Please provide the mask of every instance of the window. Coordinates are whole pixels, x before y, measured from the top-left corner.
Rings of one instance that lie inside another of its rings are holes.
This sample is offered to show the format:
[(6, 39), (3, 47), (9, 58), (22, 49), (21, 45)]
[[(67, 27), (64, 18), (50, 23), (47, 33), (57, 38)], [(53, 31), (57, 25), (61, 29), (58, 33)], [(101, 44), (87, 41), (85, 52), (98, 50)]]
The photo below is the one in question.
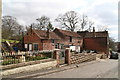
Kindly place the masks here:
[(29, 51), (33, 50), (32, 49), (32, 44), (29, 44)]
[(26, 43), (25, 46), (26, 50), (28, 47), (28, 45)]
[(56, 41), (52, 40), (52, 44), (53, 43)]
[(64, 44), (61, 44), (61, 49), (64, 49)]
[(72, 42), (72, 37), (70, 35), (70, 42)]
[(38, 44), (34, 44), (34, 49), (35, 51), (38, 50)]
[(58, 49), (59, 49), (59, 43), (57, 43), (56, 45), (55, 43), (55, 48)]

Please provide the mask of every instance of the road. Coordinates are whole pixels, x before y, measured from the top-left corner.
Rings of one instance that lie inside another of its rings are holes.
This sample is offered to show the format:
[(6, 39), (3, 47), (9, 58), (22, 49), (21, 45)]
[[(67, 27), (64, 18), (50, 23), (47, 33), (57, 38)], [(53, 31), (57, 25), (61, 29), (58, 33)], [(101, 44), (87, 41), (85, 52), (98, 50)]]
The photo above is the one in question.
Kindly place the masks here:
[(77, 68), (75, 68), (59, 72), (46, 75), (34, 77), (32, 78), (118, 78), (118, 60), (108, 59), (104, 60), (100, 60), (99, 62), (92, 64), (84, 66), (80, 66)]

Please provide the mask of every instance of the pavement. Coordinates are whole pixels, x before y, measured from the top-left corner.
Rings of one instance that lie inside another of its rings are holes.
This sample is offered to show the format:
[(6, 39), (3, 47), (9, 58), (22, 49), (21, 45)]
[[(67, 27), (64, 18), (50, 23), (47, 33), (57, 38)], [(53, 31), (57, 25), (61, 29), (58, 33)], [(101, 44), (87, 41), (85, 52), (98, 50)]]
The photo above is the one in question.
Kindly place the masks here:
[(77, 68), (79, 68), (77, 66), (81, 67), (82, 66), (93, 64), (101, 61), (97, 60), (96, 61), (84, 62), (85, 63), (76, 64), (66, 65), (68, 64), (61, 65), (58, 67), (54, 68), (50, 68), (43, 70), (45, 69), (36, 71), (28, 72), (24, 72), (16, 74), (9, 75), (5, 76), (1, 76), (4, 78), (29, 78), (33, 77), (46, 75), (54, 73), (63, 71), (72, 69)]

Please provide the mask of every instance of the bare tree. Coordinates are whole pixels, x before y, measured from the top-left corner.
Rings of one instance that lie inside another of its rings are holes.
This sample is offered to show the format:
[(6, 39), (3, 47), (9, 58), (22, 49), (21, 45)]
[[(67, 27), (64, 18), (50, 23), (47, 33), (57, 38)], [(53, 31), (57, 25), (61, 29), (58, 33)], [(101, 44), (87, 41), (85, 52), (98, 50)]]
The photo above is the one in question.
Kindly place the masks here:
[(60, 23), (62, 23), (60, 24), (64, 26), (61, 28), (66, 28), (67, 30), (74, 31), (75, 29), (76, 28), (77, 28), (80, 21), (78, 16), (76, 12), (74, 11), (70, 11), (66, 12), (64, 15), (60, 15), (54, 20), (56, 21)]
[(89, 22), (88, 31), (91, 32), (92, 30), (92, 28), (94, 24), (94, 22), (90, 21)]
[(109, 48), (115, 51), (115, 39), (111, 37), (109, 37)]
[(51, 32), (54, 28), (51, 23), (50, 21), (47, 27)]
[(2, 19), (2, 38), (8, 39), (13, 38), (13, 36), (19, 35), (19, 34), (21, 31), (23, 27), (24, 26), (19, 25), (19, 24), (16, 19), (15, 17), (9, 16), (3, 16)]
[(40, 18), (36, 19), (39, 23), (38, 25), (38, 29), (41, 29), (39, 30), (44, 29), (48, 26), (49, 21), (50, 23), (50, 18), (49, 18), (45, 16), (41, 16)]
[(108, 26), (104, 25), (99, 25), (98, 30), (99, 31), (107, 31), (108, 30)]
[(23, 25), (19, 25), (17, 29), (18, 36), (19, 34), (20, 36), (23, 31), (24, 33), (24, 26)]
[[(39, 30), (47, 30), (49, 28), (49, 30), (52, 30), (53, 29), (53, 27), (50, 21), (50, 18), (45, 16), (41, 16), (41, 17), (36, 19), (38, 21), (38, 24), (32, 23), (31, 25), (32, 25), (33, 28), (35, 28), (35, 29), (39, 29)], [(50, 27), (49, 27), (50, 26)]]
[(86, 25), (87, 25), (88, 21), (88, 17), (87, 16), (83, 14), (81, 17), (81, 21), (80, 24), (81, 22), (81, 26), (82, 32), (84, 30)]

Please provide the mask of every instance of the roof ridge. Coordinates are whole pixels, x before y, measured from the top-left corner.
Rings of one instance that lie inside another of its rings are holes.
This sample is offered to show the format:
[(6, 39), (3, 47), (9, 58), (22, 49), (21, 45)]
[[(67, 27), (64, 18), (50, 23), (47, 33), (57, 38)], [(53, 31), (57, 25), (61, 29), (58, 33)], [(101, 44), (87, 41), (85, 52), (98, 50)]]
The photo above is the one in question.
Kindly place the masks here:
[(72, 36), (76, 37), (74, 36), (79, 37), (81, 36), (76, 32), (65, 30), (60, 29), (56, 28), (58, 30), (65, 35)]
[[(37, 34), (39, 38), (42, 38), (46, 39), (47, 37), (46, 38), (47, 32), (46, 34), (47, 31), (46, 30), (42, 30), (34, 29), (33, 31)], [(60, 39), (60, 38), (55, 32), (51, 31), (49, 33), (50, 38), (53, 39)]]
[[(59, 29), (59, 30), (71, 32), (77, 33), (77, 32), (66, 30)], [(58, 28), (57, 27), (57, 29), (58, 29)]]

